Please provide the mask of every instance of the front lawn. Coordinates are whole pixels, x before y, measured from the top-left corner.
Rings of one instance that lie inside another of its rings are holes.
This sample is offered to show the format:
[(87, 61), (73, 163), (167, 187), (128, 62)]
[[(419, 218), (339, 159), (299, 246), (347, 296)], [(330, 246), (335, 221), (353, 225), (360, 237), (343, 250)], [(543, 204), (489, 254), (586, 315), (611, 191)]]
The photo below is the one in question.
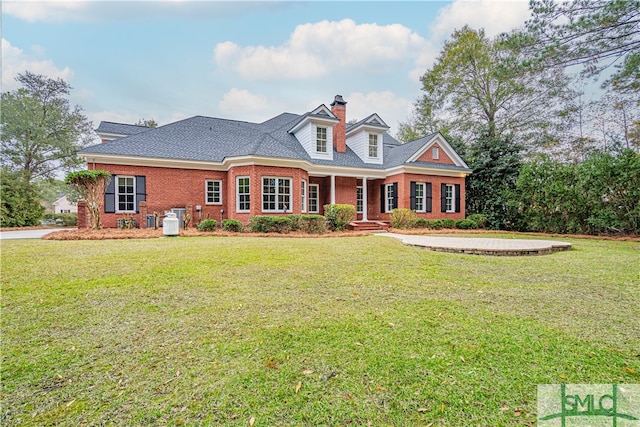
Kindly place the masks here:
[(2, 241), (2, 376), (0, 425), (236, 425), (241, 426), (400, 425), (468, 426), (535, 425), (537, 384), (551, 383), (639, 383), (640, 374), (640, 243), (570, 238), (574, 250), (538, 257), (492, 257), (441, 253), (405, 246), (395, 239), (369, 236), (325, 239), (222, 237), (187, 237), (144, 240), (74, 241)]

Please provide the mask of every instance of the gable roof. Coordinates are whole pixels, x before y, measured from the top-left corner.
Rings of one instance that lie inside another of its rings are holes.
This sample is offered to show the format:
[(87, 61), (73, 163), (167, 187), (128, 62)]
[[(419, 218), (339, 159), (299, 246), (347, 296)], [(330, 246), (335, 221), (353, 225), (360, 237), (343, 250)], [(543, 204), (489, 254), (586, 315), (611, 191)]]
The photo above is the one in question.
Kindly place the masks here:
[(313, 112), (302, 115), (283, 113), (264, 122), (257, 123), (200, 116), (196, 116), (155, 128), (151, 128), (107, 122), (102, 122), (99, 129), (116, 129), (132, 131), (129, 135), (82, 149), (79, 153), (87, 159), (98, 158), (102, 155), (111, 159), (115, 157), (136, 158), (221, 163), (228, 159), (254, 156), (268, 158), (302, 160), (311, 164), (340, 167), (382, 170), (410, 164), (432, 168), (465, 172), (470, 172), (468, 166), (461, 161), (453, 165), (418, 162), (410, 160), (439, 134), (433, 134), (415, 141), (402, 144), (386, 132), (388, 128), (375, 113), (347, 128), (352, 130), (364, 124), (378, 127), (383, 132), (384, 156), (382, 164), (365, 163), (348, 145), (345, 153), (333, 151), (333, 159), (312, 159), (298, 140), (290, 131), (311, 115), (320, 113), (323, 118), (333, 120), (334, 115), (325, 115), (326, 107), (321, 106)]
[(126, 136), (136, 134), (151, 129), (150, 127), (146, 126), (135, 125), (112, 122), (106, 121), (102, 121), (99, 126), (96, 130), (96, 132), (117, 135)]

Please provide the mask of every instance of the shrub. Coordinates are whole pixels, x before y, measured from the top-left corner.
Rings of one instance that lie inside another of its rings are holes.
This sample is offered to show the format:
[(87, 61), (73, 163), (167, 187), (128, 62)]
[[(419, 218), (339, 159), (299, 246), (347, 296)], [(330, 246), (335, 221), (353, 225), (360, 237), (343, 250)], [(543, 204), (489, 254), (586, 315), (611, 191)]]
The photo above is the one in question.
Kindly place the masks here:
[(390, 214), (391, 223), (391, 227), (401, 229), (412, 228), (417, 218), (415, 211), (409, 209), (403, 208), (398, 208), (392, 210)]
[(296, 214), (292, 214), (287, 217), (290, 219), (290, 231), (294, 231), (303, 230), (304, 228), (304, 224), (303, 215)]
[(456, 228), (455, 227), (455, 225), (456, 221), (452, 219), (443, 219), (439, 220), (442, 226), (441, 228), (450, 229)]
[(244, 228), (243, 224), (240, 221), (232, 219), (224, 219), (222, 222), (222, 226), (223, 230), (231, 232), (242, 232)]
[(265, 233), (275, 232), (276, 233), (288, 233), (291, 229), (291, 219), (285, 216), (252, 216), (249, 221), (249, 227), (252, 232)]
[(305, 232), (311, 234), (324, 234), (327, 230), (327, 221), (325, 217), (320, 215), (314, 215), (301, 215), (301, 225), (300, 229)]
[(344, 204), (329, 204), (324, 206), (324, 211), (328, 226), (333, 231), (341, 231), (347, 228), (348, 224), (356, 218), (356, 210), (354, 205)]
[(200, 231), (207, 232), (211, 232), (216, 231), (217, 227), (217, 221), (213, 219), (205, 219), (198, 224), (197, 229)]
[(425, 228), (431, 229), (438, 230), (443, 228), (443, 224), (442, 224), (441, 220), (426, 220)]
[(72, 226), (77, 226), (78, 220), (78, 213), (47, 213), (42, 216), (41, 223), (44, 225), (49, 225)]
[(471, 214), (473, 215), (469, 215), (466, 219), (471, 221), (475, 223), (475, 227), (473, 228), (478, 228), (482, 229), (485, 228), (488, 222), (487, 216), (483, 214)]
[(476, 229), (477, 227), (477, 223), (469, 219), (463, 219), (455, 222), (455, 227), (458, 229)]
[(413, 220), (411, 226), (413, 228), (427, 228), (428, 226), (428, 221), (427, 219), (418, 217)]

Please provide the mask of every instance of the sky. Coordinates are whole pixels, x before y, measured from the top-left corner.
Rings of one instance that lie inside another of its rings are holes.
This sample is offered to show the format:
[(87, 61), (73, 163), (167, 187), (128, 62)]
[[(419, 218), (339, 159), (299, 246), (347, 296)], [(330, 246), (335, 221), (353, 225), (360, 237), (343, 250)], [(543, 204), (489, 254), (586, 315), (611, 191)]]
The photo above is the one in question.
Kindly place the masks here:
[(392, 136), (397, 133), (399, 123), (407, 121), (421, 92), (420, 76), (432, 66), (446, 40), (454, 30), (467, 24), (473, 28), (483, 28), (491, 36), (522, 26), (529, 16), (527, 0), (381, 1), (232, 1), (63, 1), (6, 1), (2, 0), (2, 92), (14, 90), (20, 86), (15, 77), (26, 70), (66, 81), (72, 85), (71, 104), (80, 106), (96, 128), (101, 120), (133, 124), (141, 119), (153, 119), (161, 125), (198, 115), (254, 122), (261, 122), (284, 112), (303, 114), (322, 104), (329, 105), (338, 93), (347, 101), (347, 120), (360, 120), (375, 112), (390, 126)]

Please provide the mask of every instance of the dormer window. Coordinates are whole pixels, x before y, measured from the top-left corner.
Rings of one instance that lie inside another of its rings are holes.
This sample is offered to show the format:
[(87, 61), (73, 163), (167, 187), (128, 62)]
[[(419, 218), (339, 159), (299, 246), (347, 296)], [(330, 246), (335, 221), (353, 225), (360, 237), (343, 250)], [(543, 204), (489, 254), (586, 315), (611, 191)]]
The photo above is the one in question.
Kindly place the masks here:
[(377, 158), (378, 156), (378, 135), (376, 134), (369, 134), (369, 157), (372, 158)]
[(325, 127), (317, 127), (316, 130), (316, 151), (319, 153), (326, 153), (327, 151), (327, 128)]

